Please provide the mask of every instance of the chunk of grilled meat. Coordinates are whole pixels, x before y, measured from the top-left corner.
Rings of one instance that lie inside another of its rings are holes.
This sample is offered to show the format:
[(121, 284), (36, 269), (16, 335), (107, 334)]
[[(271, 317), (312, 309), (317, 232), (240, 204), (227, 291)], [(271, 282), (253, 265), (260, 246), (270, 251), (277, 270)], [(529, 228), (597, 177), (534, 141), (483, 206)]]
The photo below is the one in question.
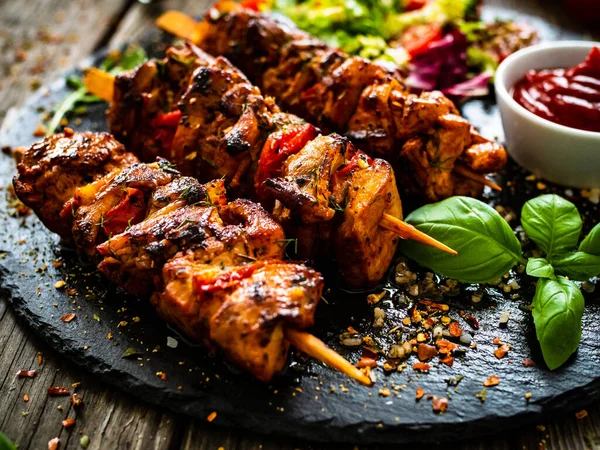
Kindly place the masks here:
[(164, 59), (147, 61), (139, 67), (115, 76), (113, 99), (108, 114), (110, 130), (118, 140), (126, 145), (129, 151), (133, 152), (146, 162), (153, 162), (158, 157), (168, 158), (175, 129), (180, 116), (177, 110), (177, 103), (189, 84), (191, 75), (196, 67), (197, 59), (189, 47), (169, 47)]
[(16, 194), (23, 202), (34, 210), (45, 226), (68, 241), (72, 238), (73, 213), (69, 207), (61, 216), (66, 202), (72, 198), (77, 188), (92, 183), (99, 185), (106, 179), (138, 161), (134, 155), (125, 151), (125, 148), (108, 133), (74, 133), (70, 130), (65, 130), (65, 133), (54, 135), (32, 146), (24, 151), (17, 166), (18, 173), (14, 178), (13, 183)]
[[(319, 274), (303, 265), (279, 260), (283, 255), (285, 236), (280, 225), (259, 205), (242, 199), (227, 203), (222, 179), (202, 185), (193, 179), (182, 177), (168, 165), (162, 163), (146, 165), (138, 163), (117, 144), (114, 159), (106, 156), (107, 142), (115, 143), (107, 134), (69, 133), (48, 138), (25, 152), (16, 177), (23, 187), (16, 191), (23, 202), (54, 224), (56, 220), (53, 215), (43, 216), (53, 206), (52, 212), (69, 209), (76, 217), (73, 229), (76, 245), (93, 259), (102, 258), (98, 269), (131, 294), (148, 295), (157, 289), (152, 299), (162, 317), (179, 326), (191, 339), (202, 340), (221, 349), (232, 361), (264, 381), (269, 381), (285, 364), (288, 346), (283, 333), (285, 327), (305, 328), (312, 325), (316, 306), (321, 296), (324, 281)], [(43, 188), (51, 177), (40, 178), (41, 167), (49, 168), (68, 189), (46, 189), (43, 199), (31, 194), (32, 190)], [(85, 172), (70, 177), (68, 171), (74, 161), (88, 161)], [(128, 167), (117, 167), (117, 162), (132, 161)], [(91, 174), (89, 180), (83, 179), (86, 173)]]
[[(345, 134), (360, 148), (370, 154), (383, 156), (393, 164), (404, 187), (430, 201), (436, 201), (458, 193), (473, 195), (480, 194), (482, 186), (451, 173), (456, 164), (463, 164), (480, 173), (488, 173), (501, 169), (506, 162), (506, 153), (503, 146), (487, 141), (487, 146), (479, 145), (482, 138), (466, 123), (465, 133), (457, 133), (463, 122), (452, 102), (439, 92), (425, 93), (419, 96), (408, 93), (403, 84), (401, 72), (356, 56), (352, 57), (332, 48), (287, 23), (228, 2), (217, 5), (207, 13), (201, 29), (199, 47), (212, 54), (225, 56), (241, 69), (267, 95), (274, 96), (283, 108), (297, 114), (328, 132), (335, 131)], [(473, 146), (477, 146), (477, 151), (469, 151)]]
[[(334, 256), (343, 279), (352, 287), (371, 287), (380, 282), (392, 262), (399, 238), (379, 225), (385, 213), (401, 219), (402, 208), (392, 168), (386, 161), (379, 159), (372, 160), (362, 152), (358, 152), (347, 139), (337, 135), (321, 136), (312, 141), (284, 163), (281, 178), (267, 179), (265, 186), (285, 208), (276, 208), (276, 217), (282, 222), (290, 221), (290, 227), (300, 239), (299, 254), (301, 258), (319, 258), (328, 254)], [(336, 212), (342, 212), (336, 218)]]
[(180, 254), (165, 265), (163, 272), (165, 288), (153, 295), (152, 301), (161, 316), (183, 329), (188, 336), (222, 348), (230, 360), (254, 374), (259, 380), (268, 381), (285, 366), (289, 344), (285, 339), (283, 331), (285, 327), (305, 328), (313, 324), (315, 310), (323, 289), (323, 279), (319, 274), (303, 265), (278, 261), (263, 261), (222, 270), (213, 264), (207, 265), (197, 252), (190, 251)]

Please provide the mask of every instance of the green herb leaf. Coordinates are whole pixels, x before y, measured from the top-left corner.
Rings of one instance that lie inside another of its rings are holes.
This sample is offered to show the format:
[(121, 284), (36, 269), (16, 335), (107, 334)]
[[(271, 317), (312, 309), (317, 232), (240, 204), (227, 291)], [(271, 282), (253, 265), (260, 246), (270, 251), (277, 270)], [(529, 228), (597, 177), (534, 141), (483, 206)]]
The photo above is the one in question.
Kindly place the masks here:
[(578, 281), (585, 281), (592, 277), (600, 275), (600, 257), (579, 251), (580, 252), (572, 252), (556, 257), (553, 262), (554, 269), (558, 274), (566, 276), (570, 279)]
[(529, 275), (533, 277), (555, 279), (554, 269), (552, 265), (544, 258), (530, 258), (527, 263), (526, 272)]
[[(89, 94), (81, 77), (71, 75), (66, 78), (67, 87), (74, 89), (55, 109), (52, 117), (46, 127), (47, 136), (53, 134), (60, 125), (61, 120), (75, 110), (80, 103), (96, 103), (104, 100), (96, 96)], [(100, 68), (114, 75), (141, 65), (147, 58), (146, 52), (140, 46), (131, 46), (118, 58), (109, 55), (101, 64)]]
[(600, 256), (600, 223), (594, 227), (581, 243), (579, 247), (579, 251), (588, 253), (593, 255)]
[(576, 247), (582, 227), (582, 221), (578, 211), (574, 204), (557, 195), (549, 194), (540, 196), (526, 202), (522, 210), (521, 220), (523, 228), (531, 240), (535, 242), (541, 250), (545, 252), (549, 261), (553, 262), (553, 257), (570, 251)]
[(584, 308), (584, 299), (577, 285), (573, 282), (560, 277), (555, 280), (539, 279), (533, 303), (533, 316), (537, 338), (541, 346), (544, 359), (549, 368), (553, 370), (561, 366), (577, 348), (581, 339), (582, 327), (581, 321)]
[(506, 273), (518, 262), (525, 263), (519, 242), (507, 222), (492, 208), (483, 202), (467, 197), (453, 197), (435, 204), (427, 205), (416, 210), (407, 217), (406, 221), (425, 233), (449, 246), (459, 253), (456, 257), (412, 241), (401, 241), (401, 248), (404, 254), (424, 266), (445, 276), (469, 283), (486, 283), (497, 279)]
[(11, 441), (1, 432), (0, 433), (0, 449), (5, 450), (17, 450), (17, 446)]
[(124, 358), (130, 358), (140, 356), (143, 354), (133, 348), (128, 348), (122, 353), (121, 357)]

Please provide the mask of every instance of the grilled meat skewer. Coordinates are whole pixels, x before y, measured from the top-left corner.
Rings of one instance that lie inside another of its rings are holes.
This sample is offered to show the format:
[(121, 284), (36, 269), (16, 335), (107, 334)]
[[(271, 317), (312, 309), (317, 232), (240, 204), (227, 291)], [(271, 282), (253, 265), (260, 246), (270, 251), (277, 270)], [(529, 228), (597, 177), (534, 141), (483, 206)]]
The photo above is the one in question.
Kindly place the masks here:
[(285, 237), (282, 227), (260, 206), (248, 200), (227, 201), (222, 179), (202, 185), (193, 178), (183, 177), (166, 162), (143, 164), (107, 133), (76, 133), (68, 129), (64, 132), (47, 138), (21, 153), (14, 185), (17, 196), (38, 215), (42, 222), (65, 239), (75, 242), (79, 251), (98, 264), (98, 269), (109, 279), (131, 294), (149, 296), (158, 313), (168, 321), (177, 325), (192, 339), (222, 350), (229, 359), (263, 381), (268, 381), (284, 367), (290, 343), (287, 334), (298, 348), (343, 371), (363, 383), (370, 384), (370, 380), (356, 368), (315, 338), (300, 330), (313, 325), (315, 310), (322, 293), (323, 281), (321, 275), (303, 264), (282, 261)]
[[(216, 4), (206, 15), (204, 21), (193, 28), (188, 17), (175, 11), (168, 12), (156, 21), (158, 26), (181, 37), (191, 40), (208, 53), (225, 57), (238, 67), (267, 95), (274, 96), (280, 106), (318, 126), (325, 132), (339, 132), (350, 138), (358, 147), (372, 156), (383, 157), (392, 163), (404, 189), (429, 201), (437, 201), (455, 195), (479, 196), (483, 183), (498, 188), (495, 184), (486, 182), (484, 174), (499, 170), (506, 162), (506, 152), (502, 146), (484, 138), (460, 115), (453, 103), (440, 92), (426, 92), (420, 95), (409, 94), (403, 83), (401, 74), (396, 69), (355, 56), (350, 56), (301, 31), (291, 24), (245, 8), (233, 2), (224, 1)], [(185, 27), (179, 27), (179, 23), (188, 23)]]
[[(205, 180), (224, 177), (237, 196), (250, 196), (270, 208), (277, 204), (276, 217), (300, 242), (299, 256), (304, 259), (329, 259), (332, 253), (346, 282), (353, 287), (369, 287), (377, 284), (385, 274), (396, 250), (398, 237), (418, 240), (452, 253), (450, 249), (399, 220), (402, 215), (402, 208), (392, 168), (386, 161), (369, 157), (356, 149), (347, 139), (336, 134), (321, 136), (315, 127), (290, 114), (283, 113), (224, 58), (213, 58), (190, 44), (183, 48), (169, 48), (164, 60), (148, 62), (136, 69), (117, 76), (111, 86), (112, 102), (108, 113), (112, 131), (146, 161), (158, 156), (165, 157), (184, 173)], [(88, 85), (93, 85), (98, 95), (104, 93), (93, 80), (98, 71), (90, 71), (86, 77)]]

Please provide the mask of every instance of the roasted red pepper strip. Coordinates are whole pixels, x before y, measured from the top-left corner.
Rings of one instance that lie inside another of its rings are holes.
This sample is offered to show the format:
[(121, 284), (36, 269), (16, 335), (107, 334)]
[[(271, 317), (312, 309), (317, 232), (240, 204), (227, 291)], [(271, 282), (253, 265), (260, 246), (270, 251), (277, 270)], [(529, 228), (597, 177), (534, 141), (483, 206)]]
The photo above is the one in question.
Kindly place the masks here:
[(267, 264), (270, 261), (263, 261), (253, 264), (249, 264), (224, 273), (222, 273), (211, 279), (207, 279), (200, 276), (194, 278), (194, 287), (196, 292), (207, 293), (226, 289), (233, 284), (251, 276), (253, 272)]
[(342, 179), (346, 177), (351, 173), (359, 168), (359, 160), (365, 161), (369, 167), (372, 163), (372, 159), (368, 155), (363, 152), (359, 150), (355, 154), (351, 156), (350, 161), (342, 168), (337, 171), (334, 175), (335, 179)]
[(108, 236), (120, 234), (126, 230), (128, 226), (138, 223), (145, 218), (146, 208), (143, 192), (138, 189), (132, 188), (126, 188), (127, 193), (123, 199), (105, 215), (103, 226), (104, 233)]
[(182, 115), (181, 110), (176, 110), (171, 112), (163, 114), (160, 114), (151, 120), (150, 125), (154, 130), (154, 140), (161, 143), (160, 144), (163, 150), (167, 151), (171, 149), (172, 143), (179, 123)]
[(283, 163), (291, 156), (297, 153), (309, 142), (317, 136), (317, 130), (312, 124), (301, 124), (299, 125), (292, 125), (273, 133), (269, 136), (262, 149), (258, 164), (255, 181), (256, 190), (260, 197), (264, 197), (267, 194), (263, 187), (264, 180), (280, 176)]

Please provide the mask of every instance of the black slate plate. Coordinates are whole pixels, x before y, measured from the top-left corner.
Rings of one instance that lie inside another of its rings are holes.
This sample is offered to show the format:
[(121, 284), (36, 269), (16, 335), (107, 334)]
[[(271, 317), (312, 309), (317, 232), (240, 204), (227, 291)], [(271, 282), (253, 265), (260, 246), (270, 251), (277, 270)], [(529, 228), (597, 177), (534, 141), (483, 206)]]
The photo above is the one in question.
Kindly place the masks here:
[[(471, 349), (450, 368), (433, 362), (430, 374), (420, 375), (409, 367), (417, 360), (413, 355), (404, 371), (385, 376), (379, 368), (375, 388), (362, 387), (316, 362), (295, 357), (288, 368), (272, 385), (262, 385), (201, 348), (189, 344), (157, 317), (146, 302), (121, 294), (76, 257), (72, 249), (65, 248), (32, 216), (19, 216), (8, 188), (15, 169), (10, 156), (0, 155), (0, 203), (2, 234), (0, 241), (1, 289), (19, 316), (59, 352), (106, 381), (149, 402), (203, 419), (216, 410), (215, 424), (320, 441), (350, 441), (356, 443), (398, 443), (435, 441), (487, 434), (541, 419), (540, 415), (577, 409), (600, 397), (600, 354), (596, 341), (600, 315), (599, 294), (588, 294), (582, 341), (579, 350), (564, 367), (552, 373), (545, 368), (526, 307), (532, 299), (532, 280), (513, 274), (520, 285), (518, 300), (492, 286), (461, 286), (460, 295), (437, 300), (450, 305), (449, 315), (468, 330), (477, 349)], [(362, 350), (341, 347), (338, 336), (350, 325), (386, 349), (394, 341), (388, 331), (400, 324), (414, 300), (388, 283), (386, 298), (378, 305), (388, 313), (385, 328), (376, 332), (371, 326), (373, 311), (365, 302), (366, 293), (348, 293), (333, 285), (320, 307), (314, 333), (355, 362)], [(31, 136), (39, 121), (40, 110), (49, 109), (67, 94), (61, 79), (32, 98), (10, 121), (0, 136), (0, 145), (27, 145), (36, 140)], [(510, 163), (502, 177), (515, 183), (500, 196), (486, 195), (486, 201), (519, 211), (524, 200), (541, 193), (535, 180), (527, 181), (526, 174)], [(489, 136), (500, 135), (498, 115), (492, 99), (467, 103), (464, 109), (467, 117)], [(558, 192), (576, 202), (585, 216), (586, 229), (598, 219), (598, 206), (580, 198), (578, 191), (550, 186), (542, 192)], [(92, 105), (75, 128), (83, 130), (106, 130), (105, 105)], [(416, 403), (414, 396), (417, 385), (432, 395), (451, 397), (447, 413), (435, 415), (427, 398)], [(491, 373), (500, 376), (501, 385), (489, 389), (484, 404), (474, 395), (482, 390), (482, 383)], [(501, 360), (494, 358), (492, 340), (497, 336), (513, 346), (508, 356)], [(460, 318), (460, 310), (476, 317), (482, 327), (476, 331)], [(155, 33), (143, 40), (146, 47), (159, 52), (161, 38)], [(507, 329), (497, 328), (500, 311), (511, 311), (511, 320)], [(477, 288), (485, 292), (482, 302), (476, 305), (469, 300)], [(559, 33), (550, 25), (543, 30), (548, 39)], [(60, 317), (74, 311), (76, 319), (64, 324)], [(522, 358), (533, 358), (537, 367), (524, 367)], [(128, 358), (121, 357), (128, 348), (140, 353)], [(379, 395), (379, 389), (390, 388), (391, 396)], [(67, 282), (63, 289), (53, 287), (59, 279)], [(528, 402), (524, 396), (528, 391), (533, 395)], [(457, 376), (464, 377), (454, 386)]]

